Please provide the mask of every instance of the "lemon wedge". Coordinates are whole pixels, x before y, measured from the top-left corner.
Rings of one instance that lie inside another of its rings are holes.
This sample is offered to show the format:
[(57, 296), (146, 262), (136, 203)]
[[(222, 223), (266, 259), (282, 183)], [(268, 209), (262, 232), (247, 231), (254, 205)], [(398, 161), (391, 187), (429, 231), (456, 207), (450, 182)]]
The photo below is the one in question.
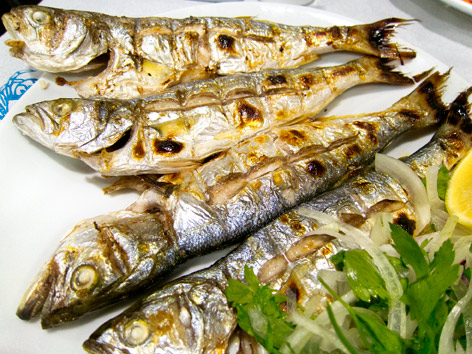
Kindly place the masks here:
[(457, 166), (453, 172), (447, 188), (445, 202), (447, 210), (450, 215), (457, 215), (459, 223), (472, 228), (472, 149), (467, 154)]

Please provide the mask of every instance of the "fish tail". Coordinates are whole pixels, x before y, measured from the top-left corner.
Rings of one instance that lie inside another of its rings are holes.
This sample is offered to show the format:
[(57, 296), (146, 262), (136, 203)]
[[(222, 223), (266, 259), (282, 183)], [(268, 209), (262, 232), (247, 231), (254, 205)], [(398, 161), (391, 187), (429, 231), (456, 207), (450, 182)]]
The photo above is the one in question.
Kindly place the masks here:
[(411, 59), (416, 56), (416, 52), (412, 49), (401, 47), (396, 43), (392, 43), (391, 39), (397, 27), (408, 24), (415, 20), (407, 20), (396, 18), (389, 18), (369, 24), (361, 25), (350, 27), (350, 35), (347, 36), (355, 39), (352, 43), (346, 42), (347, 51), (349, 46), (351, 46), (350, 50), (355, 49), (362, 53), (373, 55), (383, 58), (394, 59)]
[(451, 104), (448, 116), (447, 115), (446, 123), (452, 126), (457, 126), (464, 133), (468, 134), (472, 134), (472, 121), (470, 115), (472, 103), (469, 103), (469, 98), (472, 94), (472, 86), (460, 93)]
[(448, 167), (450, 167), (458, 160), (457, 156), (464, 156), (467, 151), (472, 147), (472, 133), (471, 104), (467, 101), (472, 94), (472, 87), (470, 87), (459, 94), (451, 104), (445, 123), (439, 128), (435, 136), (437, 139), (441, 139), (441, 147), (448, 152), (445, 162)]
[(436, 71), (428, 77), (412, 92), (407, 96), (401, 99), (393, 105), (391, 109), (398, 111), (405, 115), (411, 116), (413, 120), (415, 116), (419, 116), (416, 112), (430, 112), (426, 116), (428, 117), (428, 121), (433, 120), (433, 123), (440, 124), (446, 120), (449, 109), (446, 104), (442, 101), (441, 96), (445, 88), (445, 84), (449, 76), (450, 71), (442, 74)]
[(358, 66), (358, 70), (361, 75), (365, 75), (368, 82), (378, 82), (390, 84), (401, 85), (410, 85), (414, 84), (414, 80), (406, 75), (398, 71), (395, 71), (395, 65), (391, 65), (390, 61), (371, 56), (366, 56), (359, 59), (355, 62)]

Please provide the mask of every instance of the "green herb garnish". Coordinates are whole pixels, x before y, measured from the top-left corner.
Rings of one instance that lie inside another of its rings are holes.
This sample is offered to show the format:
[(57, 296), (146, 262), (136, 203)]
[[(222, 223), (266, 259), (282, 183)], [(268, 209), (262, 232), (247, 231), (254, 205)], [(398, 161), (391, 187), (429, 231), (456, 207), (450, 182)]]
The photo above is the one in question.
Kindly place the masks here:
[(278, 293), (266, 285), (260, 284), (252, 269), (246, 266), (244, 272), (247, 285), (233, 279), (229, 279), (229, 284), (226, 290), (226, 295), (229, 300), (237, 310), (238, 319), (238, 323), (241, 328), (256, 339), (260, 343), (271, 353), (280, 353), (279, 349), (286, 343), (286, 339), (293, 330), (295, 326), (286, 320), (287, 314), (281, 310), (281, 304), (288, 301), (286, 296)]

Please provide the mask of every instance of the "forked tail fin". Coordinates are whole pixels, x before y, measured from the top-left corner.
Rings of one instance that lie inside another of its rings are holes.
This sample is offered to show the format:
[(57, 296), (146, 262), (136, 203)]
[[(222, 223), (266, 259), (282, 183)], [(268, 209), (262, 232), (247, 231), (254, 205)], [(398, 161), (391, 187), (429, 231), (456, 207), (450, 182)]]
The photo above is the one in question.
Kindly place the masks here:
[(397, 44), (392, 42), (391, 39), (394, 34), (397, 27), (408, 24), (415, 20), (407, 20), (396, 18), (389, 18), (369, 24), (354, 26), (350, 28), (351, 36), (356, 39), (351, 45), (358, 51), (363, 53), (377, 56), (382, 58), (397, 59), (413, 59), (416, 55), (415, 51), (411, 49), (402, 47)]

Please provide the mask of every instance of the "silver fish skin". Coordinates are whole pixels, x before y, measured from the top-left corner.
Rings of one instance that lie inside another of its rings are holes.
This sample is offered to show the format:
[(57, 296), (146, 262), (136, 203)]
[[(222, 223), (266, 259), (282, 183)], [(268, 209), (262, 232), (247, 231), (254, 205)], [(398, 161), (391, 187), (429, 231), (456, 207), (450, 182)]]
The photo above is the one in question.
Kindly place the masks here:
[(280, 70), (216, 78), (180, 85), (163, 94), (150, 98), (133, 100), (63, 99), (42, 102), (27, 106), (26, 111), (15, 116), (13, 122), (21, 132), (56, 152), (80, 159), (103, 175), (112, 176), (122, 175), (175, 173), (184, 168), (196, 167), (212, 155), (228, 149), (260, 132), (279, 126), (297, 123), (314, 116), (336, 97), (353, 86), (376, 82), (400, 85), (413, 84), (413, 80), (398, 72), (375, 57), (367, 56), (342, 65), (320, 68), (305, 68)]
[(131, 293), (154, 284), (164, 274), (187, 259), (210, 252), (236, 242), (257, 230), (290, 208), (324, 191), (353, 170), (366, 164), (395, 138), (406, 131), (434, 125), (444, 120), (446, 110), (439, 97), (439, 92), (447, 76), (436, 75), (386, 111), (350, 117), (318, 119), (262, 133), (209, 161), (198, 169), (163, 176), (156, 182), (170, 187), (170, 192), (165, 196), (158, 188), (150, 188), (144, 191), (139, 200), (126, 211), (114, 212), (80, 222), (62, 241), (52, 257), (45, 265), (25, 295), (17, 311), (18, 316), (24, 320), (40, 315), (42, 326), (46, 328), (76, 319), (85, 313), (125, 298)]
[[(328, 259), (333, 253), (351, 247), (322, 234), (313, 234), (319, 227), (316, 221), (306, 216), (306, 209), (326, 213), (341, 220), (346, 219), (346, 214), (357, 215), (355, 226), (367, 232), (372, 228), (372, 217), (379, 212), (393, 212), (395, 223), (411, 231), (411, 225), (415, 223), (415, 211), (409, 201), (409, 195), (399, 183), (391, 177), (377, 172), (370, 168), (336, 188), (326, 192), (283, 215), (252, 235), (237, 248), (212, 266), (176, 280), (138, 301), (121, 314), (106, 322), (95, 331), (84, 344), (84, 349), (94, 354), (177, 353), (225, 353), (232, 342), (232, 353), (252, 353), (251, 344), (246, 336), (237, 329), (237, 318), (225, 296), (225, 290), (230, 278), (244, 281), (244, 266), (252, 267), (261, 282), (293, 298), (302, 306), (313, 296), (322, 294), (321, 285), (317, 278), (321, 270), (334, 268)], [(450, 169), (463, 157), (472, 146), (472, 122), (468, 113), (467, 96), (472, 93), (470, 89), (457, 97), (452, 106), (447, 120), (438, 130), (430, 142), (404, 160), (411, 167), (422, 177), (429, 166), (443, 164)]]
[(394, 18), (382, 20), (375, 23), (355, 26), (334, 26), (330, 28), (307, 26), (291, 26), (246, 18), (193, 17), (182, 19), (160, 18), (138, 18), (116, 17), (98, 13), (26, 5), (15, 8), (2, 16), (2, 20), (12, 39), (5, 43), (11, 47), (10, 54), (23, 60), (36, 69), (49, 72), (62, 72), (83, 70), (94, 68), (105, 61), (106, 68), (99, 74), (82, 80), (68, 82), (62, 78), (57, 82), (72, 85), (82, 97), (130, 98), (151, 95), (177, 83), (213, 76), (282, 68), (293, 68), (312, 61), (324, 53), (336, 51), (352, 51), (387, 58), (411, 58), (415, 56), (414, 51), (401, 48), (390, 40), (396, 26), (409, 22)]

